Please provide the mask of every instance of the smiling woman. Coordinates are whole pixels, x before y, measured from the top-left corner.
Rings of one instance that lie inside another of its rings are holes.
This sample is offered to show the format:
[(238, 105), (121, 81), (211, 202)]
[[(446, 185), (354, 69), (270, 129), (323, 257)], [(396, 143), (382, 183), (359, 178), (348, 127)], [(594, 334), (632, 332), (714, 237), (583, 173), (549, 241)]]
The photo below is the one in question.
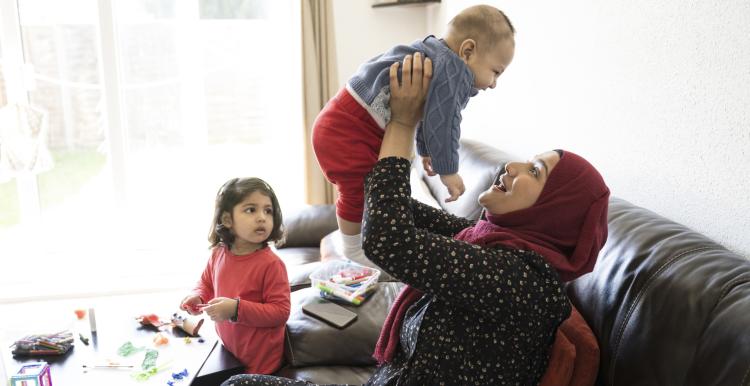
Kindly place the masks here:
[(560, 160), (561, 152), (551, 151), (542, 154), (527, 162), (510, 162), (505, 165), (504, 172), (498, 176), (494, 185), (480, 195), (479, 202), (490, 212), (496, 214), (503, 214), (530, 207), (535, 203), (541, 194), (550, 173)]
[[(303, 204), (305, 197), (298, 181), (304, 180), (300, 43), (299, 2), (235, 1), (230, 8), (201, 0), (75, 0), (64, 4), (51, 0), (0, 1), (0, 15), (4, 15), (0, 35), (3, 46), (3, 60), (18, 60), (5, 68), (24, 68), (25, 82), (7, 82), (9, 102), (26, 101), (49, 116), (49, 134), (45, 141), (56, 162), (54, 168), (27, 181), (13, 179), (0, 185), (2, 213), (0, 228), (0, 256), (4, 256), (0, 277), (0, 300), (183, 287), (206, 259), (205, 224), (210, 217), (214, 187), (236, 175), (259, 175), (278, 188), (279, 199), (290, 207)], [(257, 60), (260, 52), (277, 51), (277, 61)], [(107, 267), (85, 275), (81, 267)], [(22, 199), (39, 201), (36, 206), (21, 206)], [(33, 276), (22, 273), (37, 266)], [(285, 47), (274, 51), (270, 43)], [(5, 9), (17, 3), (18, 9)]]

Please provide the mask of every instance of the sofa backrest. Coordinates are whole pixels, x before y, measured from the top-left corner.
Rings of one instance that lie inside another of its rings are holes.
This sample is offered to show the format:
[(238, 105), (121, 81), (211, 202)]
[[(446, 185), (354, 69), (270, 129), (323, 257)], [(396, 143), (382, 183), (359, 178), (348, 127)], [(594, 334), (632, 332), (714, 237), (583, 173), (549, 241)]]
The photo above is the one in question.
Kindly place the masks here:
[(471, 219), (478, 219), (481, 213), (481, 208), (477, 202), (478, 195), (488, 188), (496, 175), (504, 166), (506, 162), (522, 159), (478, 141), (462, 139), (460, 143), (459, 156), (460, 163), (459, 174), (463, 179), (466, 191), (457, 201), (445, 204), (445, 199), (449, 196), (447, 190), (440, 180), (438, 176), (429, 177), (424, 172), (419, 159), (413, 162), (418, 180), (413, 178), (411, 182), (413, 191), (419, 191), (425, 185), (432, 196), (443, 209), (458, 216)]
[(593, 271), (568, 284), (568, 295), (590, 325), (598, 339), (601, 355), (599, 384), (610, 385), (659, 384), (664, 385), (750, 385), (750, 261), (728, 250), (702, 235), (670, 220), (621, 199), (612, 198), (609, 209), (609, 236)]

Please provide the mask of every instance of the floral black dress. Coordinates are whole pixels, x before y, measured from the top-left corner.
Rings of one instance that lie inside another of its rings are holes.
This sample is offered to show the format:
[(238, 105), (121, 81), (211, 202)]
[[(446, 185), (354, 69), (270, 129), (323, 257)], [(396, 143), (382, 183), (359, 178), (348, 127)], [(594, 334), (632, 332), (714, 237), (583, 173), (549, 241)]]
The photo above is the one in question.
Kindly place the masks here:
[[(536, 252), (501, 247), (489, 248), (454, 240), (452, 236), (474, 223), (416, 201), (410, 197), (409, 173), (410, 162), (404, 158), (390, 157), (379, 161), (367, 177), (365, 189), (366, 206), (363, 227), (363, 247), (367, 256), (384, 270), (400, 280), (426, 293), (406, 311), (400, 334), (400, 346), (392, 361), (380, 366), (366, 385), (537, 385), (547, 367), (549, 351), (556, 329), (571, 312), (571, 307), (557, 272)], [(225, 383), (233, 385), (265, 384), (270, 385), (294, 385), (306, 383), (263, 376), (254, 378), (255, 382)]]
[(400, 335), (401, 347), (391, 362), (380, 367), (367, 384), (374, 385), (537, 385), (547, 366), (549, 351), (556, 329), (571, 312), (571, 307), (556, 270), (538, 253), (507, 248), (487, 248), (452, 239), (454, 235), (474, 223), (415, 201), (410, 196), (409, 173), (410, 164), (406, 159), (392, 157), (378, 161), (366, 182), (366, 209), (363, 232), (365, 254), (383, 269), (402, 281), (427, 293), (410, 307), (405, 316)]

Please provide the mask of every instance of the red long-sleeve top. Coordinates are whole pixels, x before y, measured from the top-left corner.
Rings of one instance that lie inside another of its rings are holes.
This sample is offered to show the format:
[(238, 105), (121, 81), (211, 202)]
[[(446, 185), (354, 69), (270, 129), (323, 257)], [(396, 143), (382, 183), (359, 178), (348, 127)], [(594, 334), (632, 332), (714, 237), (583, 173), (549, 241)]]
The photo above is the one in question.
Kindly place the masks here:
[(240, 298), (236, 322), (226, 321), (215, 323), (216, 330), (225, 347), (246, 365), (246, 373), (270, 374), (280, 368), (283, 356), (283, 344), (285, 327), (290, 311), (290, 289), (285, 265), (269, 246), (248, 254), (239, 256), (233, 254), (227, 246), (219, 245), (212, 250), (211, 256), (194, 291), (205, 303), (216, 297)]

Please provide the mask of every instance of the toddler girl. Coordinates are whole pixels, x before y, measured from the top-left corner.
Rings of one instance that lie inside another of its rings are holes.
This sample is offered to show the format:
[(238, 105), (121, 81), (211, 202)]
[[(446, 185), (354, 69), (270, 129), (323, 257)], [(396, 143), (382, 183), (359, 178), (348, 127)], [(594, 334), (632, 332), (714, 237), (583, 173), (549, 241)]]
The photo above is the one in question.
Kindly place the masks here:
[(270, 374), (281, 367), (285, 326), (290, 310), (290, 290), (285, 265), (268, 245), (268, 241), (278, 241), (282, 235), (282, 215), (276, 195), (268, 184), (259, 178), (234, 178), (225, 183), (217, 193), (214, 214), (209, 237), (211, 256), (193, 292), (182, 300), (180, 308), (193, 315), (205, 313), (214, 321), (218, 335), (227, 349), (246, 365), (246, 371), (250, 373)]

